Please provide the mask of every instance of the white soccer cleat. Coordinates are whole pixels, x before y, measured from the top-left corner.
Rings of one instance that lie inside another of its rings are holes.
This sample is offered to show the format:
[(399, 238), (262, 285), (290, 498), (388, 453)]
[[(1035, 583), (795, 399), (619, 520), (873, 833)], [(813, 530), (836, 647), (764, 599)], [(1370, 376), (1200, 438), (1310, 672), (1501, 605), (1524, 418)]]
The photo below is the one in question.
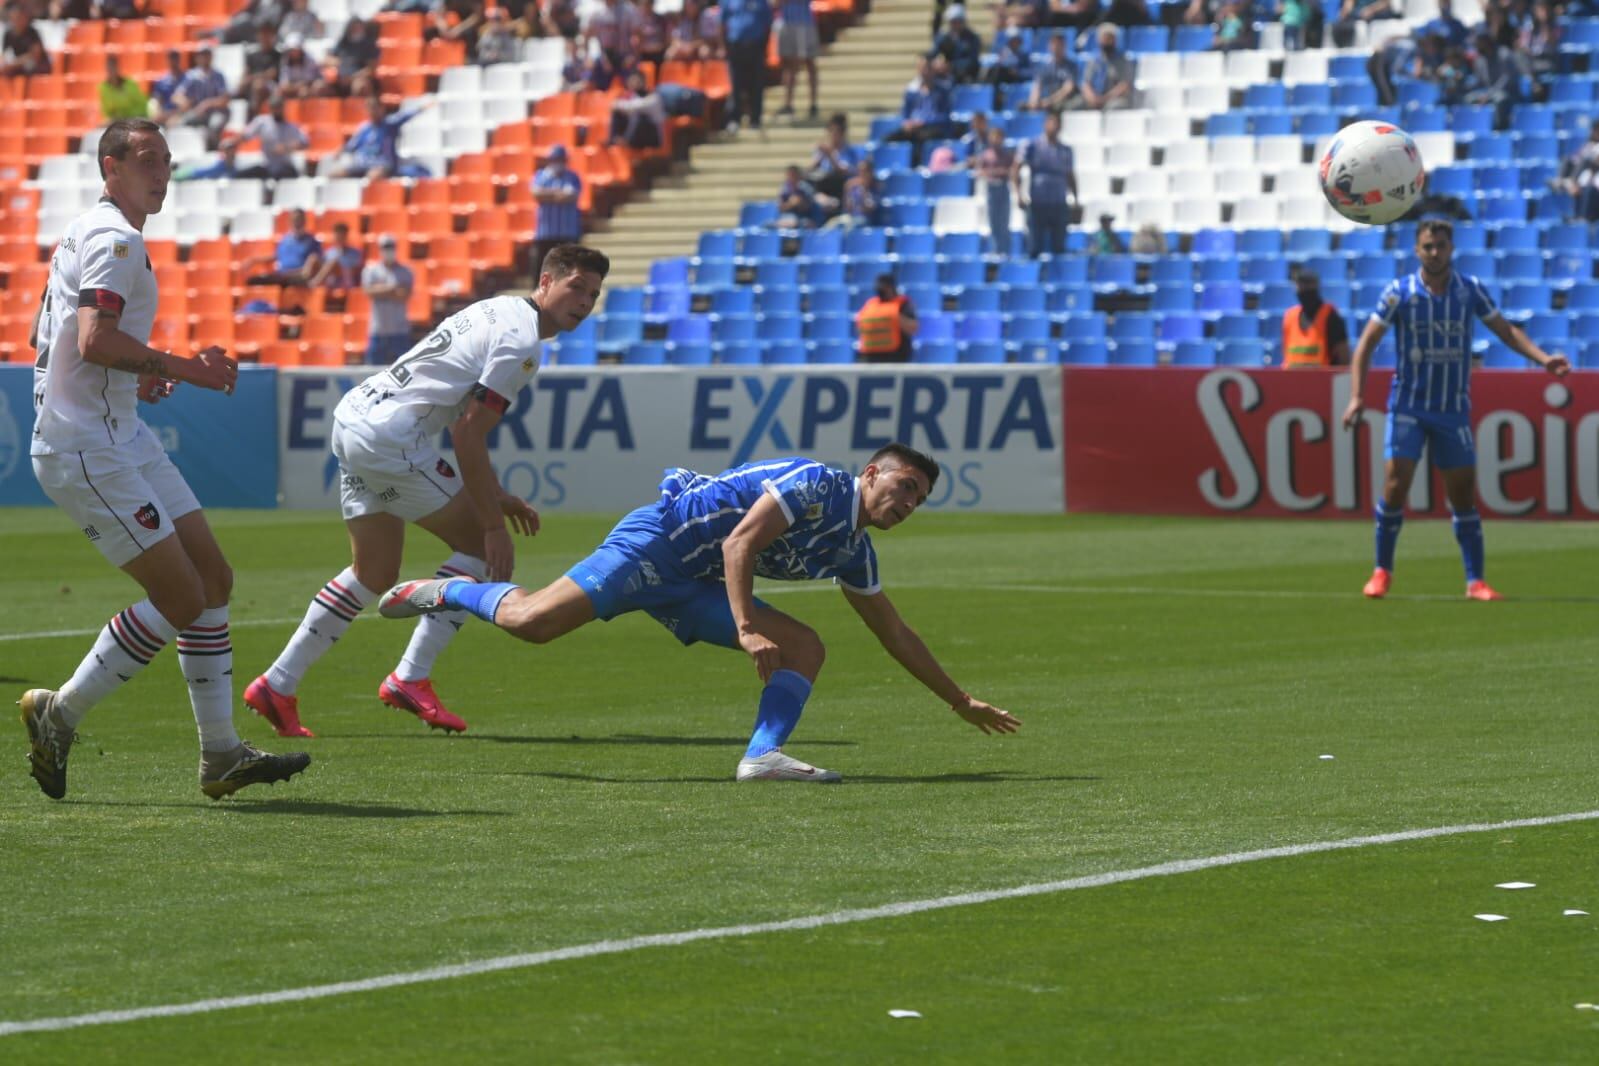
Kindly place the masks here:
[(443, 592), (447, 584), (465, 579), (453, 577), (424, 579), (405, 582), (392, 588), (380, 597), (379, 612), (382, 617), (392, 619), (406, 619), (453, 609), (443, 603)]
[(736, 781), (804, 781), (816, 783), (837, 783), (842, 781), (842, 776), (839, 772), (822, 769), (783, 754), (779, 748), (753, 759), (745, 758), (738, 763)]

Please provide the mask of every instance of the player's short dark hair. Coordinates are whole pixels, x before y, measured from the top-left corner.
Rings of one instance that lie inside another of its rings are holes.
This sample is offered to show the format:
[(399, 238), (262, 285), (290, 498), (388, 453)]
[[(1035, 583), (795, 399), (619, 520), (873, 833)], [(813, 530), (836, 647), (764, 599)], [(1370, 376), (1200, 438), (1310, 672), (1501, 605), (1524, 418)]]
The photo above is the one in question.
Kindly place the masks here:
[(878, 449), (868, 461), (868, 465), (879, 464), (886, 460), (892, 460), (898, 465), (913, 468), (920, 471), (927, 477), (930, 489), (936, 485), (940, 472), (939, 464), (928, 455), (900, 442), (892, 442)]
[(112, 122), (105, 130), (100, 139), (96, 154), (101, 178), (107, 177), (103, 160), (107, 157), (123, 160), (127, 157), (134, 135), (145, 132), (162, 133), (162, 126), (147, 118), (121, 118)]
[(608, 273), (610, 263), (608, 257), (597, 250), (578, 243), (569, 243), (554, 246), (542, 262), (541, 273), (546, 273), (557, 279), (577, 273), (588, 272), (597, 274), (603, 280)]
[(1443, 219), (1427, 219), (1418, 223), (1417, 230), (1417, 240), (1418, 244), (1423, 237), (1430, 234), (1441, 235), (1452, 244), (1453, 240), (1453, 227), (1450, 221)]

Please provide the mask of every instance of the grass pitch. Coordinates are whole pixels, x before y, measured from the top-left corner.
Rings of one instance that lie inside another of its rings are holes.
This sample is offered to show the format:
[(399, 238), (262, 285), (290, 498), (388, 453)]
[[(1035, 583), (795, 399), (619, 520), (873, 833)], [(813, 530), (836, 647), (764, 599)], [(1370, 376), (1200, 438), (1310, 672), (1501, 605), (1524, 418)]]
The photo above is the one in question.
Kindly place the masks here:
[[(378, 703), (375, 688), (403, 650), (409, 624), (361, 620), (301, 687), (302, 713), (316, 740), (282, 741), (240, 706), (242, 731), (275, 750), (304, 746), (317, 760), (300, 779), (213, 805), (197, 790), (193, 725), (172, 651), (88, 717), (72, 759), (68, 800), (48, 802), (26, 775), (21, 725), (0, 728), (1, 1022), (263, 993), (612, 939), (790, 918), (1365, 834), (1593, 810), (1599, 738), (1592, 721), (1598, 579), (1592, 526), (1488, 523), (1489, 577), (1509, 601), (1469, 605), (1446, 523), (1409, 523), (1391, 600), (1364, 602), (1371, 533), (1367, 524), (927, 515), (877, 540), (886, 590), (960, 683), (1026, 722), (1016, 737), (986, 737), (958, 720), (891, 662), (831, 587), (789, 587), (771, 600), (821, 631), (830, 659), (789, 751), (846, 775), (839, 788), (733, 784), (758, 686), (748, 659), (716, 648), (684, 649), (647, 617), (632, 616), (535, 649), (471, 623), (441, 662), (435, 683), (472, 730), (447, 738)], [(0, 1038), (3, 1061), (440, 1062), (716, 1062), (777, 1055), (845, 1062), (1582, 1062), (1599, 1057), (1599, 986), (1599, 887), (1591, 866), (1599, 825), (1582, 821), (1287, 858), (833, 927), (661, 947), (312, 1001)], [(106, 618), (138, 595), (55, 511), (0, 511), (10, 621), (0, 625), (0, 674), (7, 691), (60, 684)], [(272, 661), (317, 587), (348, 562), (341, 525), (330, 515), (219, 513), (212, 518), (235, 569), (235, 691)], [(538, 539), (520, 543), (519, 580), (536, 585), (562, 572), (605, 533), (606, 519), (552, 515)], [(445, 552), (414, 532), (409, 572), (430, 572)]]

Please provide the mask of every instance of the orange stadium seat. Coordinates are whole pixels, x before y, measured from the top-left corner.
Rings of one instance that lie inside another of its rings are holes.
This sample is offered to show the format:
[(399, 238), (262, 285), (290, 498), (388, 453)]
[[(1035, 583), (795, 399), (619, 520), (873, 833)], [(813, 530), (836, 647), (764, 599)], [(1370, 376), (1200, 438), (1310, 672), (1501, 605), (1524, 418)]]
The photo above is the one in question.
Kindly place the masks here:
[(262, 363), (268, 363), (279, 366), (295, 366), (300, 365), (300, 351), (298, 343), (293, 341), (276, 341), (262, 346), (259, 351), (259, 358)]
[(404, 208), (407, 189), (402, 182), (391, 180), (376, 180), (368, 183), (363, 187), (361, 197), (363, 208), (369, 211), (379, 208)]
[(232, 350), (235, 346), (233, 314), (230, 309), (227, 313), (201, 316), (190, 321), (190, 343), (197, 348), (213, 345), (217, 345)]
[(408, 204), (412, 207), (440, 207), (449, 208), (451, 204), (451, 191), (449, 182), (441, 178), (425, 178), (416, 181), (409, 191)]
[(347, 315), (354, 315), (364, 320), (368, 317), (370, 310), (370, 299), (363, 289), (356, 288), (346, 293), (345, 302), (345, 311)]
[(146, 252), (151, 261), (153, 266), (158, 265), (175, 263), (179, 261), (179, 246), (175, 240), (155, 239), (146, 241)]
[[(495, 178), (494, 159), (488, 152), (462, 154), (452, 162), (449, 179), (453, 186), (458, 181), (487, 180), (492, 182)], [(527, 128), (527, 123), (516, 123), (523, 128)]]
[(277, 317), (272, 315), (250, 314), (234, 316), (234, 338), (236, 348), (241, 351), (247, 350), (259, 352), (280, 339), (280, 335)]
[(453, 213), (460, 215), (470, 215), (484, 207), (493, 207), (496, 196), (496, 188), (493, 182), (487, 178), (471, 179), (452, 179), (449, 184), (451, 194), (450, 207)]
[(302, 343), (300, 365), (307, 366), (345, 366), (345, 354), (343, 344), (341, 340), (338, 344), (320, 344), (308, 346)]
[(471, 239), (471, 265), (475, 271), (483, 271), (506, 268), (512, 266), (515, 260), (515, 246), (508, 233), (496, 234), (474, 234)]
[(428, 259), (433, 266), (451, 265), (469, 262), (471, 255), (471, 244), (468, 238), (456, 236), (449, 237), (435, 237), (428, 241)]
[(380, 42), (407, 40), (420, 41), (423, 35), (424, 23), (424, 16), (418, 13), (383, 12), (374, 17), (378, 27)]
[(435, 38), (424, 46), (421, 66), (426, 73), (437, 75), (443, 69), (464, 64), (467, 58), (465, 42)]
[(161, 314), (152, 325), (149, 341), (150, 347), (184, 353), (191, 347), (189, 325), (186, 319), (171, 311), (167, 305), (167, 297), (163, 292)]
[(453, 217), (447, 206), (414, 206), (409, 209), (409, 229), (414, 238), (426, 239), (430, 235), (448, 235), (454, 232)]
[(188, 313), (191, 320), (232, 314), (234, 305), (231, 289), (205, 289), (196, 291), (189, 301)]
[(371, 212), (368, 216), (369, 226), (367, 233), (380, 235), (391, 234), (400, 239), (406, 238), (411, 228), (409, 211), (403, 208), (381, 208)]

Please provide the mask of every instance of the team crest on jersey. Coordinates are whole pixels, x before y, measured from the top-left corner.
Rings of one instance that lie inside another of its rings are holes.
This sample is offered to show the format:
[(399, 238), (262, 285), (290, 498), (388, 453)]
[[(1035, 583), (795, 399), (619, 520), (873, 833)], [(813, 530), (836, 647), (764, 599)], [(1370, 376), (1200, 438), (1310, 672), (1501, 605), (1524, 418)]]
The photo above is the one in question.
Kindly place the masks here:
[(153, 503), (147, 503), (134, 512), (134, 516), (137, 522), (146, 529), (154, 530), (160, 527), (160, 515)]
[(534, 367), (534, 360), (530, 357), (522, 361), (521, 368), (524, 372), (531, 372)]
[(130, 247), (127, 242), (114, 242), (112, 247), (113, 257), (117, 259), (127, 259), (129, 254)]
[(449, 463), (444, 458), (439, 458), (436, 464), (436, 470), (442, 477), (452, 478), (456, 477), (455, 472)]
[(822, 515), (824, 508), (823, 504), (817, 503), (808, 507), (805, 513), (805, 521), (817, 521)]

